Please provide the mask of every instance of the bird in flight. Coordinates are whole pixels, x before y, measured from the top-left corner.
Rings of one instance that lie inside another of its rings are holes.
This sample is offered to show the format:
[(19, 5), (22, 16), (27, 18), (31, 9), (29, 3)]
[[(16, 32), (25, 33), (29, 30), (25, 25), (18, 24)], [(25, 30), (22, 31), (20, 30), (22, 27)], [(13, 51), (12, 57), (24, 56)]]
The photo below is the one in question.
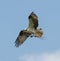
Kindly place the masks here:
[(29, 37), (38, 37), (38, 38), (42, 37), (43, 33), (42, 29), (40, 27), (38, 30), (37, 26), (38, 28), (38, 17), (33, 11), (28, 17), (29, 21), (29, 25), (27, 29), (21, 30), (15, 42), (15, 46), (18, 47), (22, 44), (23, 44), (25, 40)]

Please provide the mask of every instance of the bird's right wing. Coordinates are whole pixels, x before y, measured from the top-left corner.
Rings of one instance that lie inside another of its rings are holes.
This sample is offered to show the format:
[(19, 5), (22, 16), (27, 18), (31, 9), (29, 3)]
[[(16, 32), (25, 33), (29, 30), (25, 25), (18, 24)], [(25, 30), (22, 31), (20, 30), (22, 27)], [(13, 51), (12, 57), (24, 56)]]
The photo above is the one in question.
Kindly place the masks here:
[(23, 44), (23, 42), (32, 34), (26, 31), (27, 30), (22, 30), (19, 34), (15, 42), (15, 46), (18, 47), (19, 47), (19, 45)]
[(35, 28), (35, 30), (38, 26), (38, 18), (36, 14), (32, 12), (29, 16), (28, 18), (29, 20), (29, 28)]

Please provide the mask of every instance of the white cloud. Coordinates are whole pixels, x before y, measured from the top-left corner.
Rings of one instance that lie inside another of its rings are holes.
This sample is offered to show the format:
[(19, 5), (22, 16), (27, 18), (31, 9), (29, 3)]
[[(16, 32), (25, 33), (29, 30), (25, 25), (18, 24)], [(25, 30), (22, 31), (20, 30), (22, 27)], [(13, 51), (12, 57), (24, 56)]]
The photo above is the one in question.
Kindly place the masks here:
[(26, 55), (19, 57), (19, 60), (22, 61), (60, 61), (60, 51), (56, 51), (58, 52), (49, 53), (39, 54), (32, 54)]

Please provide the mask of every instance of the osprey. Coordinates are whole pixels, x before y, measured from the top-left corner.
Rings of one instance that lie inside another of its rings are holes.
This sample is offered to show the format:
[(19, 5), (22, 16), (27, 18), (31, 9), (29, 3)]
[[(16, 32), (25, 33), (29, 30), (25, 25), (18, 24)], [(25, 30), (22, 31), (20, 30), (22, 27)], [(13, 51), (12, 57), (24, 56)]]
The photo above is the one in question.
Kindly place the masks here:
[(27, 29), (23, 30), (21, 30), (15, 42), (15, 46), (18, 47), (19, 47), (19, 45), (23, 44), (26, 39), (30, 36), (31, 37), (38, 37), (38, 38), (42, 37), (43, 33), (43, 32), (41, 28), (37, 29), (38, 25), (38, 19), (37, 15), (33, 12), (28, 16), (29, 21), (29, 25)]

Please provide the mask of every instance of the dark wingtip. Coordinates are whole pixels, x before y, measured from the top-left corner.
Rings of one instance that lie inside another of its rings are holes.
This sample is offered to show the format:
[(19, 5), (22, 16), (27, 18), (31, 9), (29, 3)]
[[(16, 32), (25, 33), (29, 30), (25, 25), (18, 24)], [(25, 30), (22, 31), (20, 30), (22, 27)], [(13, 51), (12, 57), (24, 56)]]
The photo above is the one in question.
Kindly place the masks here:
[(18, 41), (15, 41), (15, 47), (19, 47), (19, 45), (20, 45)]
[(32, 14), (34, 14), (33, 10), (31, 13)]
[(15, 42), (15, 46), (18, 47), (20, 46), (20, 41), (19, 43), (18, 37)]
[(31, 12), (31, 13), (28, 18), (30, 19), (32, 16), (30, 16), (34, 14), (34, 12)]
[(28, 19), (32, 18), (32, 15), (36, 16), (38, 18), (36, 14), (32, 11), (28, 18), (30, 18)]

